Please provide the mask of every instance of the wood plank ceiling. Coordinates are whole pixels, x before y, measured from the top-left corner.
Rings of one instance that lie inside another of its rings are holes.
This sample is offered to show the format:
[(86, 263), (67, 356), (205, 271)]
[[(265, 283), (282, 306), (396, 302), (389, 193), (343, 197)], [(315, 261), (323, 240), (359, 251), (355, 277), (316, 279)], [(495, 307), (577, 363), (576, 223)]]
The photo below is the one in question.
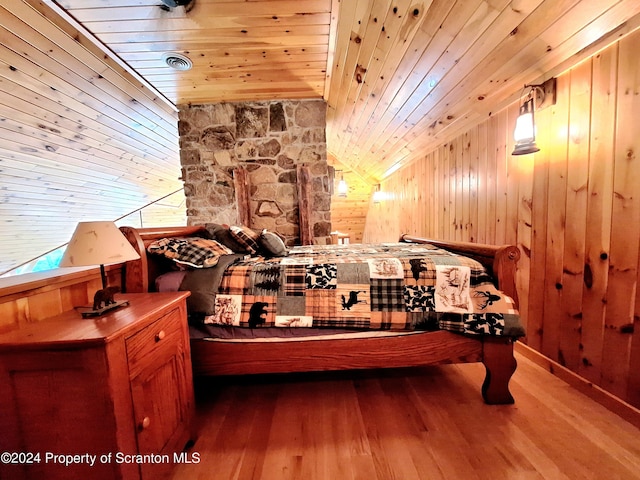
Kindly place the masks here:
[[(345, 171), (351, 171), (372, 185), (518, 98), (525, 83), (537, 82), (572, 66), (581, 53), (615, 40), (638, 26), (639, 0), (196, 0), (190, 7), (168, 8), (159, 0), (0, 0), (0, 174), (0, 217), (2, 249), (0, 272), (67, 241), (77, 220), (117, 218), (181, 188), (175, 104), (324, 97), (328, 106), (326, 135), (329, 157)], [(185, 53), (194, 64), (190, 71), (174, 71), (164, 64), (163, 53)], [(104, 48), (84, 38), (85, 30), (97, 37)]]
[[(322, 97), (326, 70), (331, 10), (331, 0), (294, 0), (242, 1), (196, 0), (188, 7), (168, 8), (159, 0), (118, 1), (86, 0), (59, 0), (59, 4), (93, 34), (173, 102), (178, 104), (261, 99)], [(163, 58), (164, 53), (183, 53), (193, 62), (193, 69), (182, 72), (168, 68)]]
[[(450, 136), (465, 129), (516, 98), (525, 84), (535, 82), (604, 35), (616, 38), (616, 30), (640, 11), (638, 0), (310, 0), (197, 0), (189, 7), (165, 8), (159, 0), (59, 0), (59, 4), (175, 104), (266, 99), (325, 97), (328, 103), (327, 143), (330, 156), (374, 185), (396, 169), (419, 157)], [(191, 71), (180, 73), (165, 68), (161, 56), (167, 51), (187, 54), (195, 65)]]
[(141, 215), (136, 209), (163, 198), (150, 213), (145, 210), (145, 224), (153, 224), (153, 214), (161, 220), (176, 224), (185, 223), (184, 201), (180, 171), (176, 108), (108, 55), (39, 0), (1, 0), (0, 5), (0, 275), (66, 243), (80, 220), (113, 220), (135, 211), (126, 222), (139, 226)]

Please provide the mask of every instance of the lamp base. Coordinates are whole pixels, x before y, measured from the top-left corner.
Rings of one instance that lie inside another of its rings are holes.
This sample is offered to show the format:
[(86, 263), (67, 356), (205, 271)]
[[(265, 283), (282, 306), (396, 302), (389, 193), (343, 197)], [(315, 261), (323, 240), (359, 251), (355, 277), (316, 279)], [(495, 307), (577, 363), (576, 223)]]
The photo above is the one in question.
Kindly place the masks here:
[(77, 309), (81, 314), (83, 318), (87, 318), (100, 316), (110, 311), (125, 305), (129, 305), (129, 300), (119, 300), (98, 309), (94, 309), (91, 307), (78, 307)]

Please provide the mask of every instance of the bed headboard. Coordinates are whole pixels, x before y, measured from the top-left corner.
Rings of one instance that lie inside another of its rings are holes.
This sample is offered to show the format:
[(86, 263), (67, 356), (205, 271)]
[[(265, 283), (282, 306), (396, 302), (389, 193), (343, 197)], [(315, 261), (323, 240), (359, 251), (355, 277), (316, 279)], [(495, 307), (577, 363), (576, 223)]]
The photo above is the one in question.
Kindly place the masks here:
[(126, 262), (123, 274), (123, 292), (136, 293), (153, 291), (155, 287), (155, 280), (158, 276), (171, 270), (173, 265), (171, 261), (159, 255), (149, 255), (146, 249), (151, 242), (158, 239), (169, 237), (179, 237), (202, 236), (206, 233), (204, 226), (159, 227), (141, 228), (124, 226), (119, 228), (140, 256), (139, 260)]
[[(166, 227), (148, 228), (120, 227), (120, 229), (140, 256), (139, 260), (126, 262), (124, 269), (123, 288), (124, 292), (148, 292), (154, 290), (155, 280), (158, 276), (171, 270), (174, 263), (159, 255), (148, 255), (146, 248), (154, 240), (167, 237), (177, 237), (204, 236), (206, 229), (202, 226), (183, 226), (179, 227)], [(437, 247), (475, 259), (485, 266), (496, 282), (496, 286), (512, 298), (517, 306), (518, 298), (515, 281), (516, 265), (520, 257), (520, 251), (515, 245), (506, 245), (498, 246), (463, 242), (443, 241), (418, 237), (404, 234), (399, 241), (431, 244)]]

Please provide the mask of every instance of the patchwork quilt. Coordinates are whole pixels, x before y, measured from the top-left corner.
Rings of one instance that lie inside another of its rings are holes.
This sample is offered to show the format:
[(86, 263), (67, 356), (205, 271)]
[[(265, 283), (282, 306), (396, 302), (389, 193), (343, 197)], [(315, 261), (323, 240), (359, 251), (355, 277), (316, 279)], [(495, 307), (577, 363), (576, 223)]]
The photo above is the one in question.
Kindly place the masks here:
[(474, 260), (429, 245), (402, 243), (294, 246), (288, 256), (275, 258), (250, 257), (237, 261), (226, 269), (216, 294), (214, 314), (206, 317), (204, 323), (255, 328), (264, 327), (318, 327), (389, 330), (427, 330), (442, 329), (469, 334), (521, 336), (525, 334), (512, 299), (496, 289), (483, 266)]

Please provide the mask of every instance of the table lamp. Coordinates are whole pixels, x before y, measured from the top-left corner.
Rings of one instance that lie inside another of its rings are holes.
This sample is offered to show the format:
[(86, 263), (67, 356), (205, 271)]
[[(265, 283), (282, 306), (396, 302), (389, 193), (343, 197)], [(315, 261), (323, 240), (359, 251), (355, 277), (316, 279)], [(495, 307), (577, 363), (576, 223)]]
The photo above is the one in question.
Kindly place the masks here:
[(141, 258), (114, 223), (110, 221), (96, 221), (94, 222), (80, 222), (77, 226), (63, 256), (59, 265), (61, 267), (75, 267), (100, 265), (102, 284), (102, 289), (97, 291), (94, 297), (93, 307), (82, 307), (78, 309), (83, 317), (98, 316), (103, 314), (112, 309), (129, 304), (126, 300), (114, 301), (113, 294), (120, 290), (116, 287), (108, 287), (104, 265), (120, 263)]

